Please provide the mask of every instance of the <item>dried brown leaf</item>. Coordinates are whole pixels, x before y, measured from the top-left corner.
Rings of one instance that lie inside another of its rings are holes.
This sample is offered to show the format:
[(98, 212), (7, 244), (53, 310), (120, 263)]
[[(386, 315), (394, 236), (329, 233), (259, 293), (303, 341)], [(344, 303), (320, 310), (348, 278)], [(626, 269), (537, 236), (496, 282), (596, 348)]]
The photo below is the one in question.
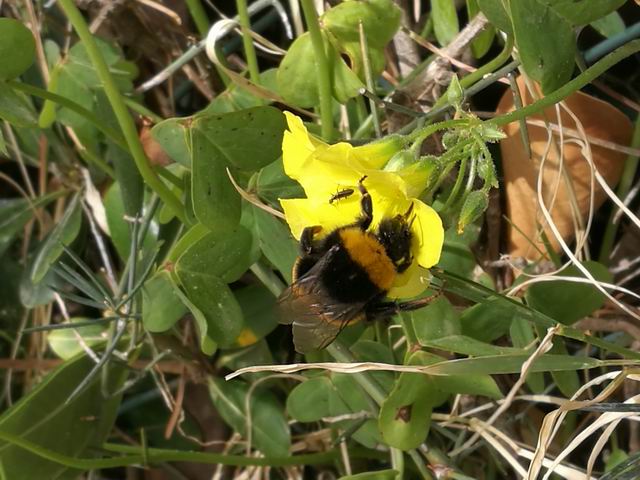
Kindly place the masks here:
[[(503, 162), (506, 210), (510, 222), (507, 226), (507, 252), (512, 256), (537, 260), (541, 255), (531, 243), (535, 244), (541, 251), (545, 251), (537, 225), (546, 225), (537, 202), (536, 185), (540, 163), (547, 149), (548, 131), (537, 125), (527, 125), (532, 158), (528, 157), (522, 140), (519, 123), (510, 123), (504, 130), (507, 136), (500, 144)], [(624, 114), (610, 104), (580, 92), (576, 92), (565, 100), (565, 104), (581, 122), (588, 139), (599, 139), (622, 145), (629, 145), (632, 133), (632, 124)], [(544, 168), (542, 194), (548, 207), (555, 193), (555, 201), (551, 210), (552, 217), (565, 241), (570, 241), (575, 235), (575, 228), (570, 201), (572, 194), (560, 172), (559, 151), (559, 134), (556, 128), (552, 137), (558, 148), (549, 148)], [(565, 131), (564, 140), (564, 166), (571, 181), (579, 212), (583, 219), (588, 215), (590, 194), (590, 168), (580, 145), (566, 140), (576, 139), (575, 132)], [(612, 188), (619, 181), (626, 155), (597, 145), (590, 140), (593, 163)], [(511, 92), (507, 90), (496, 109), (499, 114), (514, 110), (514, 104)], [(532, 118), (555, 124), (559, 124), (555, 106)], [(523, 77), (519, 77), (517, 81), (524, 105), (531, 104), (534, 100), (527, 90)], [(578, 130), (576, 123), (567, 112), (562, 111), (560, 120), (564, 129)], [(595, 209), (606, 200), (606, 193), (595, 183)], [(558, 250), (559, 245), (547, 225), (544, 229), (553, 249)]]

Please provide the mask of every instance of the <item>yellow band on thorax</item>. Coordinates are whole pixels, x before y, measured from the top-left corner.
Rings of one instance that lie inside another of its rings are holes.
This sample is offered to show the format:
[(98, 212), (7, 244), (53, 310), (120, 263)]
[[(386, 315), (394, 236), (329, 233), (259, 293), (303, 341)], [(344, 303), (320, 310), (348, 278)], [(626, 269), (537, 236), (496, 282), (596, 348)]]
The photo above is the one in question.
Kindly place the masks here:
[(388, 256), (384, 248), (376, 238), (370, 234), (364, 232), (356, 227), (340, 230), (340, 236), (344, 245), (352, 260), (362, 267), (367, 273), (371, 281), (381, 290), (387, 291), (392, 287), (396, 274), (396, 270), (391, 260)]

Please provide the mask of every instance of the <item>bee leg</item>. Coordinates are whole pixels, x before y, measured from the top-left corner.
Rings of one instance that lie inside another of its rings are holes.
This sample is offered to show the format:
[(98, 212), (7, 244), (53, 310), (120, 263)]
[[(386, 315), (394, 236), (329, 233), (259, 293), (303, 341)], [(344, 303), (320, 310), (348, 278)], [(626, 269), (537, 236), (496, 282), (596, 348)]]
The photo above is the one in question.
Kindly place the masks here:
[(364, 180), (368, 177), (364, 176), (359, 180), (358, 188), (361, 194), (361, 216), (357, 223), (360, 228), (364, 231), (368, 229), (372, 222), (373, 218), (373, 209), (372, 200), (370, 195), (367, 190), (363, 184)]
[(313, 252), (314, 248), (314, 236), (322, 231), (322, 226), (311, 226), (305, 228), (302, 232), (300, 238), (300, 248), (303, 254), (309, 255)]
[(432, 295), (412, 301), (400, 302), (396, 301), (379, 303), (367, 310), (367, 318), (373, 320), (390, 317), (401, 312), (417, 310), (428, 305), (442, 294), (442, 290), (439, 291)]

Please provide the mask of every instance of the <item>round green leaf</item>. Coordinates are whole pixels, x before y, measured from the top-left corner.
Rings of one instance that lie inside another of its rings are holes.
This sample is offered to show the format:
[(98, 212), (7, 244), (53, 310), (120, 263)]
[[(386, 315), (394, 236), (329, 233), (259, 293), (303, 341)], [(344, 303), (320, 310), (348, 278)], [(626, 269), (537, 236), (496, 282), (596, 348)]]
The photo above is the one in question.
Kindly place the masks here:
[(244, 170), (255, 171), (271, 163), (281, 156), (282, 150), (282, 139), (286, 125), (284, 116), (280, 110), (269, 106), (261, 106), (223, 114), (202, 113), (194, 116), (192, 126), (192, 131), (201, 133), (209, 144), (215, 148), (214, 154), (220, 155), (228, 165)]
[(259, 240), (260, 247), (266, 257), (281, 273), (289, 284), (291, 281), (291, 271), (298, 254), (297, 244), (291, 235), (289, 230), (285, 224), (263, 210), (253, 207), (255, 235)]
[(527, 74), (540, 83), (545, 94), (557, 89), (570, 80), (575, 64), (576, 42), (574, 30), (572, 24), (547, 2), (542, 0), (520, 0), (509, 3), (515, 41), (523, 67)]
[(383, 438), (388, 445), (403, 450), (409, 450), (417, 447), (424, 442), (430, 426), (432, 409), (432, 404), (429, 400), (430, 391), (428, 377), (420, 374), (414, 374), (408, 373), (400, 376), (394, 388), (381, 406), (378, 422)]
[(322, 25), (342, 43), (354, 42), (360, 43), (359, 24), (362, 23), (368, 45), (372, 48), (384, 48), (393, 37), (400, 25), (401, 9), (391, 0), (369, 0), (367, 1), (345, 1), (328, 10), (321, 18)]
[(36, 114), (29, 101), (25, 95), (0, 82), (0, 119), (3, 119), (18, 127), (36, 127), (38, 119)]
[(173, 283), (170, 273), (165, 270), (161, 270), (147, 280), (142, 288), (142, 296), (143, 302), (142, 317), (143, 323), (146, 329), (151, 332), (163, 332), (171, 328), (187, 311), (187, 309), (176, 292), (177, 288)]
[[(104, 342), (108, 339), (107, 331), (108, 325), (100, 320), (95, 320), (95, 324), (82, 326), (75, 328), (69, 328), (53, 330), (48, 334), (47, 339), (50, 347), (56, 355), (62, 359), (67, 360), (85, 350), (80, 342), (84, 342), (88, 346), (92, 346)], [(70, 319), (70, 323), (87, 322), (88, 318), (75, 317)]]
[(513, 319), (519, 315), (518, 306), (504, 301), (498, 297), (492, 297), (485, 301), (468, 308), (462, 313), (460, 319), (462, 334), (484, 342), (489, 343), (507, 333), (509, 330)]
[(151, 130), (151, 134), (154, 140), (156, 140), (171, 159), (188, 168), (190, 167), (190, 158), (187, 140), (187, 134), (188, 130), (187, 126), (188, 122), (184, 119), (176, 118), (170, 118), (157, 123)]
[(439, 338), (459, 334), (461, 330), (459, 315), (453, 308), (451, 304), (445, 296), (441, 295), (432, 302), (426, 307), (420, 309), (410, 313), (411, 320), (418, 340), (421, 345), (425, 345), (428, 341)]
[(265, 287), (261, 285), (250, 285), (250, 286), (234, 291), (237, 300), (241, 308), (245, 322), (245, 326), (237, 341), (240, 346), (247, 346), (263, 338), (277, 327), (279, 320), (276, 314), (276, 299), (273, 293)]
[[(189, 302), (187, 306), (194, 314), (199, 330), (202, 346), (206, 339), (221, 345), (231, 345), (241, 332), (243, 325), (243, 319), (242, 312), (235, 297), (225, 282), (217, 276), (205, 274), (187, 270), (181, 270), (178, 265), (176, 272), (185, 295)], [(191, 306), (195, 306), (197, 311), (192, 310)], [(199, 311), (202, 316), (198, 315)]]
[(318, 376), (307, 380), (297, 385), (290, 393), (287, 399), (286, 409), (291, 417), (301, 422), (312, 422), (320, 420), (331, 415), (330, 402), (330, 397), (333, 393), (334, 388), (330, 379), (325, 376)]
[(17, 77), (27, 70), (33, 62), (35, 57), (35, 42), (32, 34), (30, 30), (20, 22), (14, 19), (6, 18), (0, 18), (0, 52), (0, 80), (7, 80)]
[(278, 91), (287, 102), (301, 107), (311, 107), (319, 104), (319, 93), (317, 79), (318, 68), (310, 36), (308, 32), (298, 37), (291, 45), (280, 64), (277, 73), (277, 79)]
[[(530, 306), (564, 324), (569, 325), (601, 308), (607, 297), (592, 285), (561, 280), (556, 281), (541, 282), (531, 285), (527, 291), (525, 297)], [(587, 261), (582, 264), (593, 276), (597, 281), (612, 283), (612, 277), (606, 266), (594, 261)], [(570, 266), (560, 272), (559, 276), (585, 278), (576, 266)]]
[(176, 267), (179, 272), (186, 272), (199, 273), (203, 275), (217, 277), (226, 283), (230, 283), (239, 279), (247, 270), (255, 260), (251, 255), (251, 233), (244, 226), (239, 226), (229, 234), (218, 232), (211, 232), (193, 243), (179, 258)]

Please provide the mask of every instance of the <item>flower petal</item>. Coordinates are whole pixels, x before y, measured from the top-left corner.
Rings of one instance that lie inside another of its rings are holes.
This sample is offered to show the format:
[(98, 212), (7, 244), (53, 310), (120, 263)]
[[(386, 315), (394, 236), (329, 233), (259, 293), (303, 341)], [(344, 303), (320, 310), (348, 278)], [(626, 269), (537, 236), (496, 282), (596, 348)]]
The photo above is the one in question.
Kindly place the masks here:
[(403, 137), (397, 136), (390, 136), (383, 139), (361, 146), (355, 147), (351, 153), (351, 161), (356, 161), (364, 167), (370, 169), (382, 169), (392, 156), (402, 149), (405, 143)]
[(355, 199), (351, 200), (347, 199), (341, 200), (339, 205), (335, 203), (331, 204), (325, 200), (324, 202), (311, 199), (281, 199), (280, 202), (291, 231), (294, 238), (299, 239), (302, 232), (306, 227), (319, 225), (323, 227), (323, 232), (319, 235), (324, 236), (337, 228), (352, 223), (357, 219), (360, 212), (360, 203)]
[(428, 206), (419, 200), (413, 199), (413, 211), (416, 216), (415, 220), (412, 225), (412, 232), (414, 235), (414, 243), (413, 247), (415, 260), (423, 267), (428, 268), (438, 263), (440, 256), (444, 239), (444, 231), (441, 219), (434, 209)]
[(285, 111), (285, 115), (289, 129), (284, 132), (282, 148), (283, 152), (283, 161), (285, 172), (292, 178), (299, 180), (309, 157), (318, 149), (322, 149), (327, 147), (327, 145), (309, 134), (301, 119), (289, 112)]
[(404, 272), (396, 277), (394, 285), (387, 295), (390, 298), (411, 298), (417, 296), (429, 287), (430, 279), (430, 275), (427, 269), (419, 266), (417, 262), (413, 262), (409, 268)]

